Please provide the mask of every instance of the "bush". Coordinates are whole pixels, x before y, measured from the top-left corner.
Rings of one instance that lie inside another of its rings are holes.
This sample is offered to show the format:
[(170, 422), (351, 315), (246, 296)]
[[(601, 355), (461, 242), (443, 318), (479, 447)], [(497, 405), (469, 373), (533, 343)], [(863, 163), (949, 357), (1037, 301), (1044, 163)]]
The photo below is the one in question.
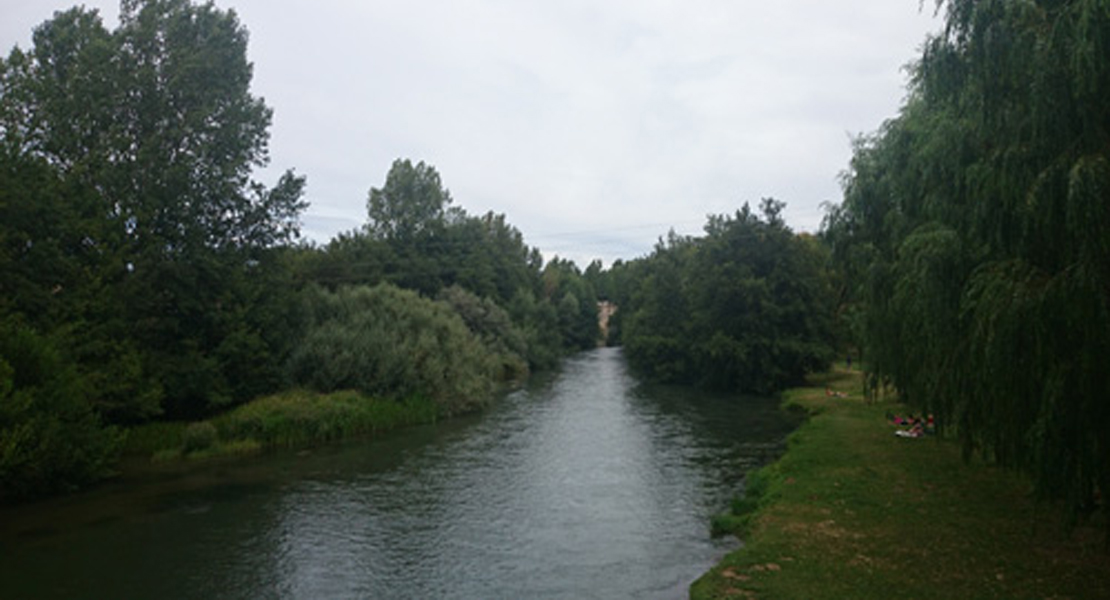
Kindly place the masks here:
[(83, 383), (72, 364), (63, 360), (54, 343), (24, 327), (10, 324), (0, 324), (0, 500), (9, 501), (30, 499), (48, 494), (72, 490), (106, 476), (120, 449), (122, 436), (117, 429), (103, 427), (92, 409)]
[(424, 298), (415, 293), (384, 284), (372, 288), (363, 286), (346, 288), (331, 292), (318, 289), (311, 293), (308, 303), (309, 327), (301, 346), (295, 350), (291, 359), (291, 371), (298, 384), (326, 393), (341, 390), (357, 390), (371, 396), (395, 399), (419, 396), (433, 399), (447, 415), (474, 409), (488, 401), (498, 366), (492, 354), (469, 329), (457, 313), (445, 304)]
[(218, 435), (216, 427), (211, 423), (207, 421), (203, 421), (189, 424), (185, 429), (182, 438), (182, 449), (183, 453), (188, 454), (210, 449), (218, 440)]
[(354, 391), (344, 391), (327, 394), (320, 394), (303, 390), (295, 390), (258, 399), (217, 418), (215, 424), (226, 445), (242, 441), (253, 441), (268, 446), (289, 446), (321, 442), (396, 428), (401, 426), (434, 422), (438, 415), (438, 406), (430, 400), (416, 398), (400, 401), (375, 399)]
[(461, 317), (469, 329), (495, 358), (498, 368), (496, 375), (498, 379), (506, 381), (522, 378), (528, 374), (528, 345), (523, 334), (513, 323), (508, 313), (490, 299), (480, 297), (456, 285), (441, 290), (438, 296), (438, 300), (447, 304)]

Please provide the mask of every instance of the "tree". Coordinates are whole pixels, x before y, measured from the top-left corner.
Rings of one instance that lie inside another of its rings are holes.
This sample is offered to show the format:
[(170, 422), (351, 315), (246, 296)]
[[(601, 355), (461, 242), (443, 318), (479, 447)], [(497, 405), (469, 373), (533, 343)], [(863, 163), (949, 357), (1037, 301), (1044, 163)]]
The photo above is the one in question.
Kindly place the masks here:
[[(55, 324), (75, 335), (73, 358), (89, 378), (125, 383), (104, 389), (106, 395), (93, 400), (113, 421), (141, 420), (153, 415), (152, 402), (178, 416), (208, 411), (263, 385), (240, 385), (244, 374), (229, 371), (231, 364), (247, 364), (284, 351), (276, 347), (256, 354), (268, 323), (245, 329), (226, 315), (240, 312), (267, 263), (276, 259), (273, 249), (297, 238), (304, 180), (288, 172), (270, 189), (250, 179), (252, 169), (265, 163), (271, 110), (249, 92), (252, 67), (246, 58), (247, 33), (233, 13), (183, 0), (127, 0), (122, 3), (119, 29), (107, 31), (96, 12), (79, 8), (60, 13), (35, 30), (31, 51), (14, 50), (0, 65), (0, 137), (5, 167), (15, 170), (2, 210), (29, 217), (41, 204), (43, 194), (32, 181), (49, 181), (50, 203), (63, 209), (44, 227), (22, 218), (3, 223), (3, 240), (54, 253), (50, 262), (72, 274), (63, 281), (38, 276), (23, 278), (17, 304), (7, 307), (40, 323), (46, 319), (32, 298), (54, 288), (50, 310), (65, 313)], [(87, 331), (121, 341), (116, 346), (99, 343)], [(285, 303), (288, 299), (270, 293), (262, 297)]]
[(24, 500), (56, 492), (68, 491), (89, 483), (106, 475), (120, 447), (121, 437), (116, 430), (102, 427), (86, 398), (88, 392), (72, 365), (61, 356), (55, 344), (14, 320), (0, 321), (0, 501)]
[(781, 217), (782, 203), (768, 198), (761, 204), (762, 218), (745, 206), (733, 216), (710, 216), (702, 238), (688, 238), (670, 234), (666, 243), (661, 240), (652, 256), (632, 271), (640, 278), (632, 294), (624, 293), (622, 334), (631, 364), (659, 380), (748, 392), (771, 393), (800, 382), (807, 373), (827, 367), (832, 354), (832, 302), (824, 266), (826, 260), (817, 244), (788, 230)]
[(1110, 410), (1102, 398), (1110, 382), (1104, 363), (1110, 328), (1110, 155), (1110, 69), (1103, 57), (1110, 55), (1110, 16), (1104, 3), (1075, 0), (1052, 2), (984, 2), (953, 0), (937, 4), (947, 8), (945, 32), (928, 40), (914, 71), (906, 106), (875, 135), (859, 140), (845, 181), (845, 203), (830, 213), (825, 233), (843, 270), (859, 283), (859, 298), (864, 311), (863, 341), (869, 351), (872, 383), (891, 382), (905, 401), (934, 413), (960, 436), (967, 456), (977, 449), (1003, 465), (1031, 473), (1043, 498), (1063, 498), (1073, 518), (1101, 491), (1110, 490)]
[(415, 166), (407, 159), (397, 159), (392, 165), (382, 188), (371, 188), (367, 204), (369, 220), (366, 230), (375, 238), (404, 243), (414, 242), (419, 236), (435, 234), (444, 226), (448, 207), (452, 201), (449, 191), (443, 187), (437, 169), (421, 161)]

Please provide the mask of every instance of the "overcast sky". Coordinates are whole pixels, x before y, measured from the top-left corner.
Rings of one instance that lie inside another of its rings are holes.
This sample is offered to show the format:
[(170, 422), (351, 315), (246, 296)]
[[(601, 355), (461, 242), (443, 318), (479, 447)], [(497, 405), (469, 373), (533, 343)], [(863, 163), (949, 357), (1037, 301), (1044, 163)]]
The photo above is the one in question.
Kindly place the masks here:
[[(256, 67), (252, 91), (275, 110), (270, 149), (272, 166), (258, 177), (271, 184), (288, 167), (307, 177), (310, 206), (303, 219), (303, 234), (321, 243), (365, 223), (368, 188), (381, 186), (394, 158), (408, 158), (434, 165), (457, 204), (471, 214), (501, 213), (547, 256), (569, 257), (583, 267), (592, 259), (632, 259), (649, 253), (656, 240), (672, 228), (682, 234), (699, 234), (708, 214), (730, 213), (767, 195), (787, 203), (786, 220), (796, 231), (817, 231), (823, 214), (820, 203), (842, 199), (837, 175), (849, 164), (851, 136), (873, 131), (898, 111), (905, 94), (905, 65), (917, 57), (927, 34), (941, 28), (930, 0), (920, 10), (918, 0), (540, 0), (315, 0), (308, 2), (217, 0), (218, 7), (234, 9), (250, 34), (249, 57)], [(29, 47), (31, 30), (57, 11), (80, 3), (61, 0), (0, 0), (0, 47), (6, 55), (14, 44)], [(99, 9), (109, 30), (117, 27), (118, 1), (90, 0), (83, 4)]]

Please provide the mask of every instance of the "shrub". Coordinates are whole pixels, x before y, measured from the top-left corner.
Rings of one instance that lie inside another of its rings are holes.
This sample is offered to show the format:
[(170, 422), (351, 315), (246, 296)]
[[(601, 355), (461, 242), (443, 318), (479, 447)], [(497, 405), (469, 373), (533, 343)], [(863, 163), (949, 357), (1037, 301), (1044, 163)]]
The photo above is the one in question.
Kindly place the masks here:
[(182, 438), (182, 451), (186, 454), (193, 453), (209, 449), (217, 442), (218, 434), (216, 427), (211, 423), (207, 421), (192, 423), (185, 428)]
[(107, 476), (123, 441), (118, 429), (102, 427), (89, 402), (85, 387), (72, 364), (63, 360), (54, 343), (24, 327), (10, 324), (0, 324), (0, 500), (22, 500), (74, 489)]
[(295, 390), (255, 400), (217, 418), (215, 424), (225, 444), (247, 440), (269, 446), (288, 446), (327, 441), (362, 434), (393, 429), (405, 425), (435, 422), (439, 409), (433, 401), (416, 397), (401, 401), (375, 399), (354, 391), (344, 391), (327, 394), (320, 394), (304, 390)]
[(291, 359), (291, 371), (298, 384), (324, 393), (352, 389), (376, 397), (388, 398), (427, 397), (434, 401), (448, 414), (471, 410), (485, 403), (492, 392), (492, 381), (496, 374), (497, 364), (490, 352), (468, 328), (459, 315), (447, 305), (424, 298), (415, 293), (384, 284), (372, 288), (363, 286), (342, 288), (334, 292), (317, 289), (308, 300), (309, 327), (301, 346), (295, 350)]

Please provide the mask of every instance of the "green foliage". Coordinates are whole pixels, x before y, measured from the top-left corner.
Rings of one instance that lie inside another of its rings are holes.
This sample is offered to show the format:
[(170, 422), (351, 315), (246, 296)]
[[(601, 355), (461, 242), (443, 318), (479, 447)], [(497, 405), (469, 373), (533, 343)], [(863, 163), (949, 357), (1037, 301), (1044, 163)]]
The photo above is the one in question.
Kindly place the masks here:
[(150, 457), (161, 451), (172, 449), (180, 451), (183, 446), (184, 433), (188, 424), (184, 422), (153, 421), (129, 427), (126, 432), (126, 442), (122, 451), (123, 455), (130, 457)]
[(545, 266), (542, 274), (544, 297), (554, 305), (562, 347), (567, 351), (576, 351), (595, 347), (600, 339), (598, 319), (597, 294), (584, 277), (573, 262), (556, 257)]
[(408, 159), (397, 159), (393, 164), (382, 188), (371, 188), (367, 204), (369, 220), (367, 229), (374, 238), (405, 243), (434, 234), (444, 226), (447, 209), (452, 200), (449, 191), (443, 187), (438, 173), (435, 168), (421, 161), (415, 167)]
[(807, 372), (822, 369), (831, 361), (833, 336), (831, 291), (824, 268), (826, 259), (817, 243), (792, 233), (779, 218), (782, 204), (768, 199), (763, 206), (763, 219), (753, 214), (747, 206), (733, 217), (710, 217), (704, 238), (694, 239), (671, 235), (666, 244), (661, 241), (653, 255), (639, 264), (624, 266), (633, 285), (620, 301), (621, 334), (630, 362), (656, 379), (759, 393), (771, 393), (802, 380)]
[(186, 459), (200, 459), (256, 453), (266, 449), (296, 447), (323, 443), (420, 424), (434, 423), (441, 415), (441, 407), (430, 399), (415, 397), (398, 400), (376, 399), (351, 390), (323, 394), (302, 389), (295, 389), (257, 398), (209, 420), (190, 423), (177, 422), (146, 423), (128, 431), (126, 454), (137, 457), (149, 457), (158, 462)]
[(374, 396), (392, 398), (423, 396), (436, 401), (447, 415), (480, 407), (488, 400), (492, 390), (491, 382), (497, 371), (496, 361), (479, 339), (472, 334), (460, 316), (447, 305), (423, 298), (415, 293), (384, 284), (374, 287), (342, 288), (332, 293), (317, 288), (308, 295), (309, 326), (303, 340), (291, 357), (291, 372), (298, 383), (323, 392), (352, 389)]
[(507, 312), (490, 299), (479, 297), (457, 285), (442, 290), (437, 299), (451, 306), (466, 324), (469, 330), (482, 341), (488, 352), (495, 357), (500, 366), (499, 380), (511, 380), (520, 378), (528, 374), (528, 345), (522, 333), (516, 328)]
[(715, 536), (730, 534), (741, 536), (749, 533), (751, 523), (758, 510), (772, 500), (773, 496), (770, 492), (774, 473), (776, 469), (774, 465), (769, 465), (762, 468), (748, 473), (745, 477), (744, 492), (732, 500), (728, 512), (715, 515), (711, 518), (711, 534)]
[(201, 415), (282, 385), (281, 366), (289, 347), (291, 297), (274, 267), (279, 257), (275, 248), (296, 239), (304, 180), (288, 172), (270, 189), (250, 180), (252, 169), (265, 163), (271, 110), (250, 94), (251, 66), (246, 57), (247, 33), (233, 13), (183, 0), (129, 0), (121, 5), (121, 25), (112, 32), (104, 27), (97, 12), (81, 8), (60, 12), (35, 30), (31, 50), (14, 49), (0, 64), (0, 290), (0, 315), (17, 314), (40, 330), (66, 340), (79, 373), (94, 391), (88, 399), (105, 419), (119, 423), (139, 423), (160, 414), (176, 417)]
[[(294, 263), (301, 279), (332, 289), (347, 285), (373, 285), (387, 283), (431, 297), (450, 298), (455, 292), (444, 292), (456, 287), (505, 309), (522, 340), (511, 341), (511, 353), (524, 356), (530, 369), (550, 368), (564, 354), (593, 346), (599, 341), (595, 289), (572, 262), (556, 258), (545, 265), (538, 251), (525, 245), (521, 233), (506, 222), (505, 217), (491, 212), (476, 218), (458, 207), (449, 207), (451, 199), (434, 168), (421, 162), (413, 166), (410, 160), (396, 160), (382, 188), (372, 188), (368, 205), (369, 221), (363, 231), (342, 234), (322, 249), (301, 249)], [(517, 373), (520, 369), (515, 359), (502, 364)], [(468, 301), (455, 307), (466, 314)], [(464, 315), (472, 329), (476, 324)]]
[(184, 430), (182, 438), (182, 451), (186, 454), (194, 453), (210, 449), (216, 442), (218, 438), (218, 433), (216, 427), (207, 421), (202, 421), (189, 424)]
[(1110, 215), (1110, 67), (1102, 57), (1110, 56), (1110, 15), (1104, 2), (1081, 0), (1054, 2), (980, 2), (948, 0), (946, 32), (929, 40), (915, 69), (908, 104), (875, 135), (858, 141), (846, 179), (844, 204), (831, 210), (824, 229), (840, 268), (858, 285), (852, 292), (862, 311), (861, 336), (869, 356), (872, 389), (891, 382), (904, 400), (938, 415), (940, 422), (960, 435), (966, 455), (978, 450), (1002, 464), (1034, 473), (1041, 497), (1062, 497), (1077, 515), (1110, 486), (1110, 409), (1102, 397), (1110, 386), (1110, 375), (1103, 366), (1110, 337)]
[(509, 303), (508, 310), (514, 322), (518, 323), (527, 348), (527, 359), (531, 368), (541, 370), (553, 367), (565, 353), (560, 335), (555, 335), (559, 330), (559, 323), (555, 308), (549, 301), (538, 299), (531, 290), (522, 289), (517, 292)]
[(372, 398), (354, 391), (340, 391), (327, 394), (319, 394), (299, 389), (257, 399), (216, 418), (213, 422), (224, 443), (247, 440), (253, 440), (268, 447), (312, 444), (394, 429), (403, 426), (434, 422), (440, 414), (441, 406), (429, 399), (414, 397), (401, 400), (385, 400)]
[(25, 327), (9, 322), (0, 326), (0, 501), (24, 500), (52, 493), (68, 491), (93, 482), (107, 475), (121, 443), (121, 436), (115, 429), (102, 427), (87, 400), (87, 392), (73, 366), (65, 360), (54, 344)]

